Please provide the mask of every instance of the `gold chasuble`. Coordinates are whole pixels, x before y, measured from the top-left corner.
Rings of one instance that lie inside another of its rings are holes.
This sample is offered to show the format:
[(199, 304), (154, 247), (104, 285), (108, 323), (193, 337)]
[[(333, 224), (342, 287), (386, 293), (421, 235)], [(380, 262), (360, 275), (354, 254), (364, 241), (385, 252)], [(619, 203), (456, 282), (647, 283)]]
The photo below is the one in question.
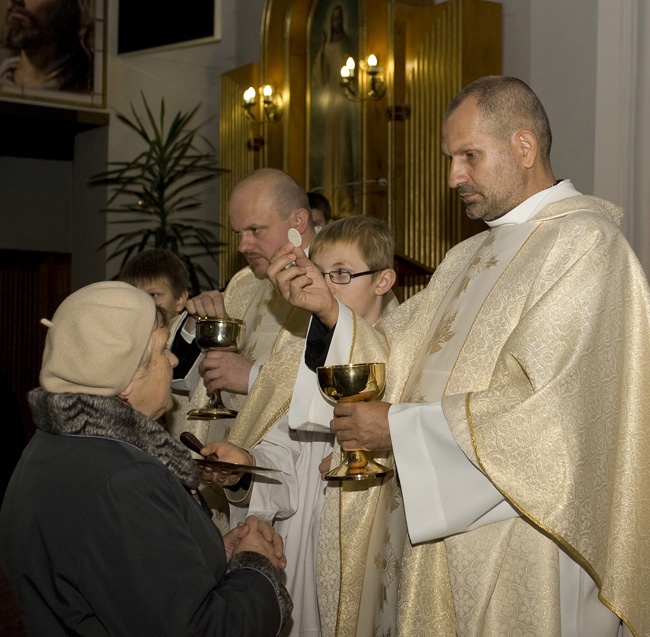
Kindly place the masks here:
[(248, 396), (239, 412), (227, 437), (228, 441), (239, 446), (250, 449), (262, 440), (271, 427), (288, 411), (311, 314), (287, 304), (290, 311), (284, 326), (277, 338), (267, 362), (263, 365)]
[[(650, 636), (650, 296), (645, 275), (619, 229), (621, 209), (598, 198), (579, 195), (549, 204), (528, 223), (498, 226), (452, 248), (425, 290), (395, 310), (378, 326), (389, 347), (386, 397), (391, 404), (442, 401), (442, 409), (456, 443), (519, 514), (438, 540), (424, 537), (416, 517), (427, 518), (428, 510), (411, 510), (405, 493), (410, 535), (400, 547), (394, 543), (406, 523), (394, 479), (371, 491), (371, 511), (350, 515), (350, 524), (357, 524), (349, 551), (356, 553), (362, 573), (346, 571), (344, 548), (337, 635), (366, 636), (558, 637), (560, 633), (561, 562), (564, 554), (584, 569), (598, 586), (600, 602), (624, 621), (627, 635)], [(355, 337), (358, 344), (383, 337), (359, 319)], [(321, 584), (331, 583), (338, 565), (322, 562)], [(322, 531), (338, 526), (327, 501)], [(341, 490), (341, 540), (346, 541), (345, 491)], [(386, 607), (398, 608), (396, 622), (389, 620)]]

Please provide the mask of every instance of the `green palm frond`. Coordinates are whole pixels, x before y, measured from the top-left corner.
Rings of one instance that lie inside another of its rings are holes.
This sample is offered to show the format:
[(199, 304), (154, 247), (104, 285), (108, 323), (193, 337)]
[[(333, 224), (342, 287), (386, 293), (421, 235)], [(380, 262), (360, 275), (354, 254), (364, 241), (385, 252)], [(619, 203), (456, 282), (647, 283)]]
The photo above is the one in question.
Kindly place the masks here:
[(200, 207), (205, 189), (226, 170), (219, 167), (217, 157), (211, 144), (200, 132), (203, 125), (193, 123), (199, 104), (187, 112), (176, 112), (167, 127), (165, 103), (162, 98), (158, 114), (154, 113), (143, 94), (144, 115), (140, 115), (131, 103), (131, 116), (120, 113), (116, 117), (146, 144), (146, 149), (139, 153), (130, 161), (110, 162), (107, 170), (91, 177), (90, 185), (109, 187), (108, 200), (103, 212), (117, 215), (110, 224), (127, 224), (137, 229), (116, 235), (99, 247), (109, 249), (108, 262), (121, 258), (120, 268), (136, 253), (149, 248), (164, 248), (176, 253), (187, 265), (196, 293), (201, 289), (216, 287), (216, 282), (195, 259), (208, 257), (217, 262), (217, 257), (224, 244), (215, 232), (219, 227), (218, 223), (190, 216), (192, 211)]

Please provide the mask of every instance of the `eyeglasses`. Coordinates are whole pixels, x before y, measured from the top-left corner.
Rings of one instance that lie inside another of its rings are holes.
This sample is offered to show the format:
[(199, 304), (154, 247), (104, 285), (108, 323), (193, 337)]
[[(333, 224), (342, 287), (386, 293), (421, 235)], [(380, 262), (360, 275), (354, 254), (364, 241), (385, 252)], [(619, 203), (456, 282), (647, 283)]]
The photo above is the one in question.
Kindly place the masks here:
[(382, 271), (382, 269), (376, 269), (353, 274), (344, 269), (341, 269), (329, 272), (322, 272), (323, 276), (329, 276), (331, 282), (335, 284), (344, 285), (349, 284), (352, 279), (362, 276), (369, 275)]

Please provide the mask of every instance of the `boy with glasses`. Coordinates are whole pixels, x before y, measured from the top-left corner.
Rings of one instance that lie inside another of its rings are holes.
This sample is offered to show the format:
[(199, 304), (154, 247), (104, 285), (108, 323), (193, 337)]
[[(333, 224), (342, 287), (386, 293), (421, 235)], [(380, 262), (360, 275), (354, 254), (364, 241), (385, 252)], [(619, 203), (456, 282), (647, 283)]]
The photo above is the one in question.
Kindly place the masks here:
[[(324, 428), (313, 430), (309, 423), (298, 423), (296, 429), (290, 426), (288, 412), (290, 403), (298, 399), (301, 392), (294, 384), (300, 369), (301, 383), (316, 384), (315, 375), (303, 369), (304, 335), (292, 334), (290, 325), (281, 336), (272, 355), (263, 368), (226, 442), (213, 442), (204, 447), (204, 454), (216, 453), (220, 460), (281, 469), (276, 478), (255, 476), (252, 482), (240, 481), (240, 475), (222, 473), (211, 476), (214, 481), (227, 487), (238, 486), (237, 492), (227, 489), (231, 507), (231, 527), (252, 513), (274, 524), (276, 531), (284, 538), (287, 554), (287, 587), (294, 602), (294, 614), (283, 635), (317, 637), (321, 635), (320, 611), (316, 593), (317, 556), (321, 514), (327, 491), (337, 498), (336, 489), (327, 489), (318, 469), (326, 470), (334, 445), (334, 437)], [(313, 239), (310, 248), (310, 257), (323, 274), (336, 298), (370, 323), (375, 322), (398, 303), (391, 289), (397, 277), (393, 269), (394, 239), (382, 221), (363, 216), (351, 216), (329, 224)], [(283, 385), (291, 385), (286, 396), (283, 392)], [(329, 608), (328, 615), (336, 610)]]

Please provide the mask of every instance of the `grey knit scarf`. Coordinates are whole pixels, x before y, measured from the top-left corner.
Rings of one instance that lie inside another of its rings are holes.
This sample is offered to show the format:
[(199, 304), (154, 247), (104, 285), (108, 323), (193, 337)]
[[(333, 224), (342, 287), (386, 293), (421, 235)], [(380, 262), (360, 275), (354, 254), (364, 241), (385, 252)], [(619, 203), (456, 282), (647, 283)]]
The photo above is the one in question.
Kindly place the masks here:
[(48, 393), (39, 387), (29, 392), (28, 399), (35, 423), (39, 429), (54, 434), (101, 437), (130, 443), (144, 451), (158, 460), (187, 487), (193, 489), (197, 487), (200, 481), (199, 471), (188, 450), (159, 424), (136, 411), (117, 397), (104, 397), (95, 395), (72, 393)]

